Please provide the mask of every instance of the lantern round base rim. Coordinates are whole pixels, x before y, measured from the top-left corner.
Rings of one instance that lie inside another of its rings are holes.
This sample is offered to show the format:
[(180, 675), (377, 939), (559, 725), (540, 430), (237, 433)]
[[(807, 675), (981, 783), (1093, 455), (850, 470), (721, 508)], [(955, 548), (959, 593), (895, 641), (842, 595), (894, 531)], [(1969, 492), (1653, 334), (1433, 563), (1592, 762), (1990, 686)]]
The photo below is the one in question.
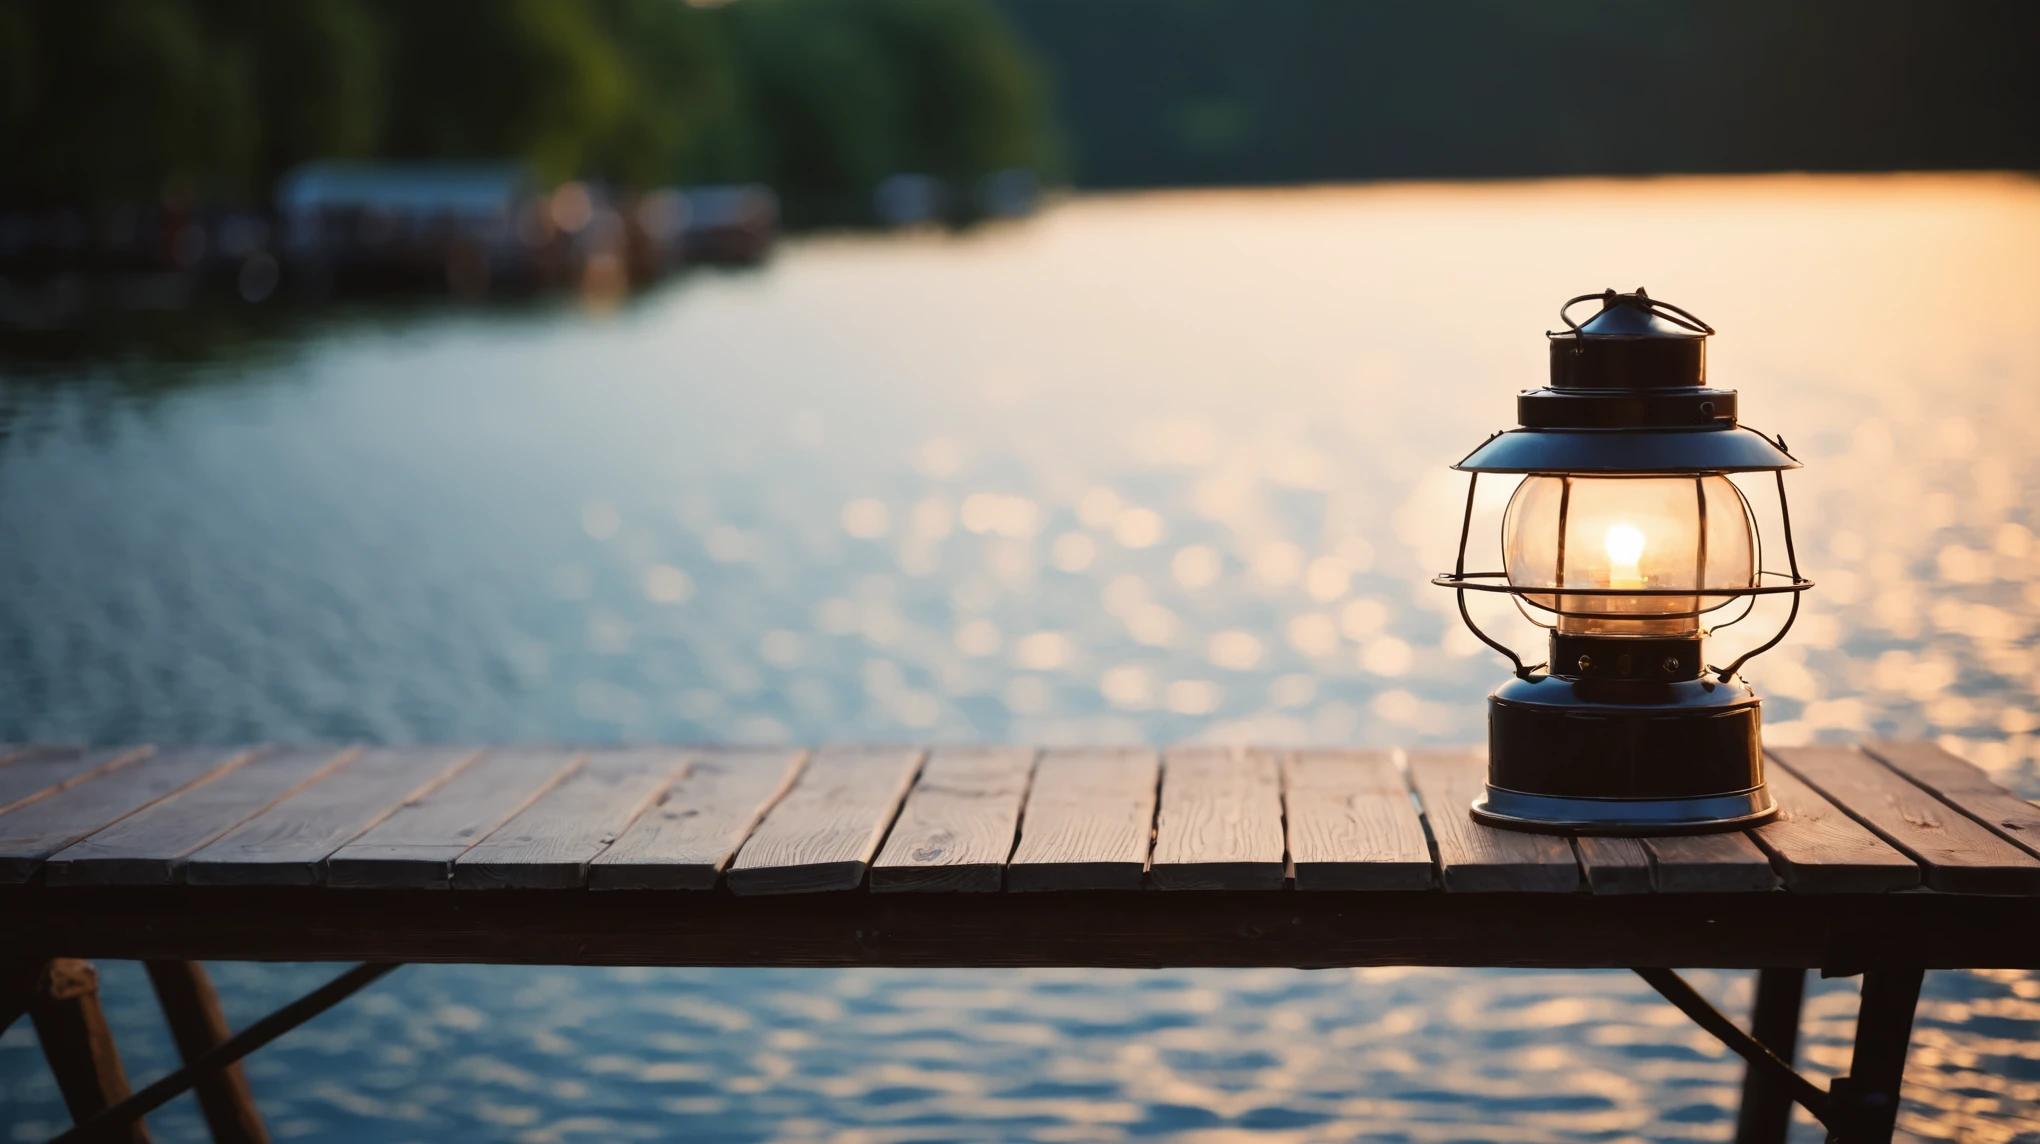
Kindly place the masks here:
[(1739, 831), (1769, 823), (1780, 811), (1765, 786), (1727, 794), (1661, 799), (1604, 799), (1530, 794), (1491, 786), (1470, 805), (1471, 818), (1484, 825), (1520, 832), (1580, 836), (1669, 836)]

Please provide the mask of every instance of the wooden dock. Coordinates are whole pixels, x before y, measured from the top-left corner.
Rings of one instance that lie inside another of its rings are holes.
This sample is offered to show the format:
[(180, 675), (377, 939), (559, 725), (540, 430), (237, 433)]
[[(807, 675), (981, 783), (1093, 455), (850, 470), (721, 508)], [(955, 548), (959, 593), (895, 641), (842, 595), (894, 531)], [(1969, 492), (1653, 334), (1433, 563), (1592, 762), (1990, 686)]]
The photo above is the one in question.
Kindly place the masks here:
[[(1858, 1090), (1838, 1092), (1830, 1123), (1861, 1125), (1872, 1107), (1888, 1139), (1897, 1075), (1888, 1065), (1895, 1022), (1900, 1070), (1920, 973), (1928, 968), (2040, 968), (2040, 810), (1928, 743), (1775, 749), (1769, 771), (1781, 818), (1747, 833), (1655, 839), (1577, 839), (1493, 831), (1467, 817), (1485, 769), (1477, 750), (826, 748), (0, 748), (0, 957), (16, 982), (0, 1018), (51, 1005), (80, 958), (134, 958), (171, 966), (211, 959), (666, 965), (1492, 966), (1633, 967), (1706, 1026), (1671, 967), (1762, 967), (1772, 993), (1769, 1042), (1708, 1025), (1751, 1061), (1765, 1123), (1783, 1124), (1783, 1101), (1829, 1101), (1792, 1088), (1779, 1011), (1806, 969), (1873, 975), (1867, 985)], [(192, 1045), (225, 1043), (217, 1020)], [(73, 1112), (121, 1103), (107, 1091)]]

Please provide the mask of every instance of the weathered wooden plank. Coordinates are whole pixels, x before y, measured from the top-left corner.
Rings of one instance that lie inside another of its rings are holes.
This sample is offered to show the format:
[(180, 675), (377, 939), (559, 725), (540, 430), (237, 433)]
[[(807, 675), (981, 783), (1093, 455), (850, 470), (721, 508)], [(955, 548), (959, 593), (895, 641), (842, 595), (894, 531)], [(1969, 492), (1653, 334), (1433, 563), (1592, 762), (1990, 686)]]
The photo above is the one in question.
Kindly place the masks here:
[(921, 751), (898, 748), (823, 747), (814, 754), (788, 793), (768, 812), (738, 853), (725, 878), (731, 890), (741, 895), (846, 890), (859, 886), (921, 764)]
[(1279, 759), (1272, 751), (1227, 747), (1177, 747), (1164, 754), (1155, 842), (1150, 868), (1156, 887), (1167, 890), (1276, 890), (1287, 880), (1286, 842), (1283, 830)]
[(0, 765), (0, 815), (145, 758), (151, 749), (145, 747), (88, 748), (71, 746), (47, 746), (22, 748)]
[(253, 817), (189, 856), (184, 866), (186, 881), (193, 885), (314, 885), (324, 882), (327, 857), (414, 797), (441, 784), (474, 758), (472, 749), (371, 749)]
[(871, 889), (876, 892), (913, 891), (997, 892), (1002, 886), (1005, 864), (1015, 845), (1019, 818), (1036, 754), (1032, 748), (938, 748), (927, 762), (871, 871)]
[(492, 748), (435, 789), (414, 796), (386, 818), (334, 852), (327, 861), (327, 885), (348, 888), (449, 888), (454, 861), (561, 781), (580, 757), (576, 750), (557, 747)]
[(783, 748), (717, 748), (690, 751), (685, 770), (657, 805), (648, 810), (590, 864), (588, 882), (591, 889), (710, 889), (766, 812), (781, 798), (799, 773), (807, 752)]
[(1921, 863), (1926, 886), (1949, 892), (1988, 893), (2040, 893), (2040, 858), (2021, 850), (1854, 747), (1811, 747), (1777, 748), (1769, 753), (1842, 809), (1891, 844)]
[(1723, 833), (1649, 838), (1643, 842), (1652, 859), (1654, 889), (1664, 893), (1707, 893), (1774, 890), (1780, 882), (1767, 854), (1742, 832)]
[(247, 763), (224, 772), (216, 773), (60, 851), (45, 865), (44, 876), (49, 885), (170, 884), (181, 880), (184, 860), (232, 829), (350, 761), (358, 751), (323, 747), (258, 751)]
[(1641, 839), (1625, 837), (1582, 836), (1574, 840), (1581, 868), (1592, 893), (1600, 895), (1646, 893), (1652, 890), (1650, 855)]
[(1581, 875), (1571, 842), (1563, 837), (1500, 830), (1475, 823), (1468, 812), (1472, 802), (1484, 793), (1486, 769), (1483, 753), (1477, 749), (1428, 749), (1409, 752), (1409, 774), (1436, 842), (1444, 889), (1457, 892), (1570, 892), (1579, 888)]
[(1841, 810), (1783, 766), (1766, 767), (1766, 783), (1781, 811), (1775, 820), (1750, 832), (1751, 839), (1766, 853), (1787, 889), (1800, 893), (1877, 893), (1920, 886), (1922, 872), (1918, 863), (1896, 850)]
[(79, 784), (0, 817), (0, 884), (27, 881), (50, 856), (172, 793), (217, 772), (236, 768), (251, 756), (246, 749), (178, 748), (154, 753), (96, 781)]
[(1038, 763), (1022, 819), (1020, 839), (1007, 870), (1008, 891), (1035, 891), (1140, 888), (1148, 866), (1156, 806), (1159, 759), (1154, 751), (1138, 748), (1046, 750)]
[(1992, 782), (1981, 769), (1927, 741), (1886, 741), (1867, 744), (1866, 749), (1870, 754), (2028, 853), (2040, 855), (2040, 808)]
[(458, 890), (499, 889), (572, 889), (585, 884), (589, 864), (659, 798), (688, 761), (686, 752), (676, 747), (605, 748), (589, 752), (578, 768), (455, 860), (451, 885)]
[(1283, 782), (1287, 842), (1296, 888), (1301, 891), (1372, 890), (1424, 890), (1434, 883), (1434, 864), (1422, 823), (1404, 778), (1387, 750), (1305, 750), (1292, 753), (1284, 760)]

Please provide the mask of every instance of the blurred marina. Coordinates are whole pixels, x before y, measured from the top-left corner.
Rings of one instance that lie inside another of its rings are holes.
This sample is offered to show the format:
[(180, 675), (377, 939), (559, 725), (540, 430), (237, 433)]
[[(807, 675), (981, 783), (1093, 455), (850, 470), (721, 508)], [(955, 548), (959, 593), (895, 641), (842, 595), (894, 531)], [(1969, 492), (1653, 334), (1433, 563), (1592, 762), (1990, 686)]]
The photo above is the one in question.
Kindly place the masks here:
[[(192, 304), (203, 289), (253, 305), (276, 298), (303, 303), (382, 294), (441, 294), (469, 300), (564, 290), (609, 300), (694, 265), (757, 265), (768, 258), (781, 233), (780, 203), (772, 187), (756, 184), (656, 188), (640, 192), (573, 180), (549, 189), (521, 165), (315, 163), (293, 170), (279, 182), (272, 208), (248, 209), (122, 204), (106, 208), (0, 212), (0, 325), (18, 328), (63, 320), (86, 307), (173, 310)], [(935, 176), (898, 173), (877, 185), (867, 223), (889, 228), (956, 225), (973, 220), (1021, 218), (1035, 211), (1041, 192), (1035, 173), (1019, 168), (995, 172), (962, 196)]]

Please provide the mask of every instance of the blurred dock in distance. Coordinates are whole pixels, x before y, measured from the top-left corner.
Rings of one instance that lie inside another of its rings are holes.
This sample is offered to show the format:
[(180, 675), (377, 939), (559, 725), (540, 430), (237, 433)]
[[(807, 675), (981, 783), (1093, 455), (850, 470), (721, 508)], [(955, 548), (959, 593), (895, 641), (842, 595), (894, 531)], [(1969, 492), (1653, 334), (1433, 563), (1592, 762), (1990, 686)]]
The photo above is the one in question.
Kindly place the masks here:
[(441, 293), (468, 299), (563, 289), (608, 295), (658, 280), (693, 263), (755, 265), (767, 259), (779, 235), (779, 203), (772, 189), (754, 184), (663, 189), (632, 195), (596, 183), (568, 182), (548, 191), (520, 164), (313, 164), (294, 169), (279, 182), (273, 208), (122, 204), (97, 210), (67, 209), (0, 214), (0, 275), (15, 281), (0, 293), (0, 324), (33, 323), (39, 312), (53, 320), (76, 305), (96, 304), (118, 309), (178, 309), (203, 289), (258, 304), (282, 293), (300, 302), (319, 302), (338, 295)]

